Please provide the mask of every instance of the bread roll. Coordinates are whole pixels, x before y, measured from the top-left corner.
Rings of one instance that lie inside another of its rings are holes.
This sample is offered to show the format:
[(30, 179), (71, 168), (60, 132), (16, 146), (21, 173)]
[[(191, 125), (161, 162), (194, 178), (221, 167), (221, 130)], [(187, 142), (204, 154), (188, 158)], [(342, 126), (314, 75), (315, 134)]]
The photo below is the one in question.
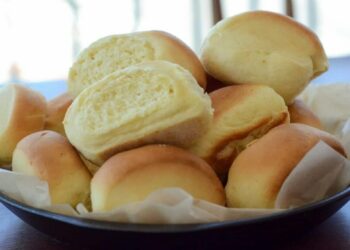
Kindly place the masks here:
[(132, 66), (112, 74), (85, 90), (76, 98), (67, 112), (64, 122), (65, 131), (69, 140), (87, 159), (99, 165), (116, 153), (143, 145), (161, 143), (170, 144), (185, 147), (189, 145), (207, 130), (212, 120), (212, 112), (210, 98), (203, 91), (189, 72), (178, 65), (164, 61), (154, 61)]
[(63, 125), (63, 121), (66, 111), (73, 101), (73, 98), (67, 93), (63, 93), (55, 98), (48, 102), (47, 112), (45, 122), (45, 129), (55, 131), (63, 135), (65, 135), (65, 133)]
[(228, 84), (264, 84), (271, 87), (284, 98), (287, 104), (292, 103), (295, 97), (303, 90), (310, 80), (327, 70), (328, 64), (324, 50), (318, 38), (313, 32), (303, 25), (288, 17), (275, 13), (263, 11), (254, 11), (245, 13), (225, 19), (218, 23), (211, 29), (202, 46), (201, 58), (204, 66), (207, 72), (217, 79)]
[(221, 205), (225, 205), (225, 198), (223, 186), (211, 168), (206, 162), (199, 158), (182, 149), (171, 146), (161, 145), (150, 145), (120, 153), (109, 159), (98, 171), (93, 178), (91, 184), (91, 198), (93, 211), (108, 211), (125, 204), (144, 200), (152, 192), (161, 188), (174, 187), (182, 188), (194, 197)]
[(74, 206), (81, 202), (85, 203), (89, 200), (91, 175), (81, 160), (78, 154), (65, 137), (53, 131), (41, 131), (32, 134), (22, 139), (18, 144), (14, 152), (13, 159), (13, 171), (30, 175), (36, 176), (40, 179), (48, 182), (51, 199), (52, 204), (70, 204)]
[(282, 123), (290, 122), (287, 107), (281, 97), (272, 88), (262, 85), (236, 85), (223, 88), (210, 93), (210, 96), (214, 110), (214, 119), (208, 131), (202, 134), (201, 138), (189, 149), (194, 153), (207, 161), (219, 175), (226, 175), (233, 160), (249, 143), (265, 134), (270, 129)]
[(318, 129), (301, 124), (287, 124), (276, 127), (241, 153), (233, 163), (229, 171), (228, 180), (226, 187), (227, 202), (229, 207), (246, 208), (273, 208), (278, 193), (283, 183), (287, 177), (309, 150), (321, 140), (326, 143), (341, 154), (345, 156), (344, 150), (340, 143), (331, 135)]
[(288, 106), (288, 108), (290, 116), (290, 122), (293, 123), (300, 123), (305, 124), (322, 130), (322, 126), (320, 121), (318, 117), (300, 100), (295, 100), (292, 104)]
[(46, 110), (46, 100), (40, 93), (18, 84), (9, 84), (0, 89), (0, 165), (11, 164), (13, 150), (15, 149), (17, 143), (24, 137), (32, 133), (43, 129)]
[(166, 60), (180, 65), (191, 72), (201, 86), (205, 89), (206, 83), (205, 72), (199, 60), (195, 54), (190, 48), (177, 38), (168, 33), (160, 31), (147, 31), (120, 35), (113, 35), (100, 39), (92, 44), (79, 55), (76, 61), (71, 68), (69, 72), (68, 85), (68, 90), (73, 96), (77, 96), (82, 90), (106, 76), (116, 71), (138, 63), (156, 60)]

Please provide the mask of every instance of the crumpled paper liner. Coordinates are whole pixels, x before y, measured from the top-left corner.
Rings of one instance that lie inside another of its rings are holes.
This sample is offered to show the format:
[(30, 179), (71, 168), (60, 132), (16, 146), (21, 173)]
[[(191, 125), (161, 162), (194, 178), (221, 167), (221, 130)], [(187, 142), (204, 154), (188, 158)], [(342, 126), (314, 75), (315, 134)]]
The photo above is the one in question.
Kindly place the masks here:
[(144, 201), (126, 205), (106, 213), (98, 212), (89, 212), (81, 203), (77, 206), (76, 210), (67, 204), (57, 205), (51, 205), (50, 197), (47, 183), (36, 178), (4, 170), (0, 170), (0, 191), (13, 198), (28, 205), (67, 215), (75, 216), (99, 220), (134, 223), (167, 224), (216, 222), (228, 220), (238, 220), (259, 217), (282, 211), (288, 208), (292, 208), (322, 199), (346, 188), (350, 183), (350, 161), (335, 151), (323, 142), (320, 142), (310, 150), (291, 173), (285, 181), (277, 197), (276, 204), (274, 209), (246, 209), (228, 208), (214, 204), (201, 200), (195, 199), (190, 195), (181, 189), (177, 188), (170, 188), (158, 190), (149, 195)]
[(350, 157), (350, 88), (350, 84), (342, 83), (335, 83), (331, 84), (311, 84), (304, 90), (298, 98), (302, 100), (319, 118), (324, 129), (339, 139), (343, 145), (349, 157)]
[(330, 196), (344, 189), (350, 185), (350, 161), (334, 150), (325, 143), (321, 141), (312, 148), (299, 163), (297, 167), (293, 169), (283, 184), (277, 196), (275, 204), (275, 208), (295, 208), (309, 203), (318, 201)]

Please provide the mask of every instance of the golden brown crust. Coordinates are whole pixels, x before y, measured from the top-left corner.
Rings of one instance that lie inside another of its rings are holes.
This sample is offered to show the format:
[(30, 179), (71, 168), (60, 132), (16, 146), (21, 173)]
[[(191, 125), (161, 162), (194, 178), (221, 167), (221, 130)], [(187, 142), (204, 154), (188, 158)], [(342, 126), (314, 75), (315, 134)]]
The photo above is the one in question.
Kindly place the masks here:
[(255, 85), (237, 85), (235, 86), (230, 86), (216, 90), (216, 91), (210, 93), (209, 95), (212, 101), (212, 105), (215, 111), (214, 114), (214, 119), (219, 117), (224, 113), (231, 109), (235, 105), (239, 104), (246, 99), (246, 98), (255, 93), (257, 86)]
[(63, 123), (64, 117), (67, 110), (73, 101), (73, 99), (69, 93), (64, 93), (49, 101), (47, 105), (47, 112), (45, 122), (45, 129), (48, 130), (52, 130), (57, 132), (63, 135), (65, 135)]
[[(73, 147), (66, 138), (60, 135), (53, 131), (41, 131), (32, 134), (26, 137), (18, 143), (16, 149), (21, 150), (30, 160), (31, 158), (32, 166), (36, 169), (38, 173), (42, 173), (45, 177), (45, 178), (54, 180), (58, 176), (61, 174), (62, 168), (54, 168), (51, 166), (58, 166), (61, 162), (62, 158), (66, 157), (67, 154), (71, 157), (74, 162), (79, 163), (77, 168), (82, 168), (81, 161), (77, 153)], [(50, 167), (50, 172), (46, 172), (46, 169)]]
[[(126, 182), (128, 178), (136, 172), (143, 172), (147, 176), (147, 170), (153, 171), (154, 168), (158, 168), (159, 175), (158, 178), (162, 178), (164, 174), (170, 166), (169, 164), (175, 164), (177, 170), (174, 177), (179, 181), (178, 177), (183, 175), (183, 181), (178, 182), (174, 187), (182, 187), (184, 183), (186, 187), (192, 181), (194, 186), (193, 189), (200, 190), (202, 188), (195, 186), (201, 183), (197, 179), (203, 180), (204, 175), (208, 186), (202, 187), (204, 191), (209, 189), (211, 194), (207, 194), (203, 191), (200, 191), (204, 197), (208, 197), (213, 202), (223, 205), (225, 204), (225, 198), (223, 186), (213, 170), (207, 163), (198, 157), (182, 149), (167, 145), (158, 145), (145, 146), (120, 153), (112, 157), (102, 165), (93, 178), (91, 183), (93, 195), (92, 202), (96, 209), (97, 205), (94, 203), (99, 195), (107, 195), (113, 188)], [(152, 185), (151, 191), (157, 189), (158, 184), (148, 183), (144, 183), (137, 187), (129, 187), (137, 193), (138, 188), (142, 189), (143, 185), (149, 189), (149, 186)], [(138, 195), (134, 193), (130, 196)], [(169, 183), (173, 182), (170, 179)]]
[(65, 137), (53, 131), (46, 130), (34, 133), (22, 139), (18, 144), (14, 152), (13, 167), (13, 171), (33, 175), (48, 182), (51, 196), (53, 203), (68, 203), (75, 205), (81, 202), (86, 202), (89, 196), (89, 187), (91, 176), (87, 169), (80, 158), (77, 152)]
[[(289, 122), (289, 114), (282, 98), (275, 93), (271, 88), (261, 85), (234, 85), (219, 89), (210, 93), (210, 97), (212, 101), (212, 106), (214, 110), (214, 119), (212, 124), (208, 133), (203, 135), (198, 142), (191, 146), (191, 151), (195, 153), (209, 163), (220, 176), (227, 174), (229, 168), (233, 160), (245, 147), (249, 143), (265, 134), (272, 128), (281, 124)], [(272, 104), (265, 105), (268, 98)]]
[(341, 143), (332, 135), (324, 131), (320, 130), (316, 128), (311, 127), (307, 125), (301, 124), (294, 124), (294, 129), (298, 129), (301, 131), (302, 131), (310, 137), (313, 136), (317, 136), (318, 138), (317, 142), (312, 145), (313, 146), (320, 140), (324, 141), (326, 143), (330, 146), (336, 151), (345, 157), (347, 157), (346, 152)]
[[(246, 128), (240, 132), (229, 135), (222, 141), (218, 141), (216, 147), (212, 151), (209, 157), (205, 158), (205, 159), (215, 170), (218, 174), (227, 174), (229, 168), (233, 161), (239, 154), (243, 149), (234, 151), (231, 154), (224, 158), (218, 159), (217, 157), (217, 153), (223, 150), (230, 142), (242, 140), (250, 135), (254, 131), (264, 128), (264, 129), (259, 131), (260, 135), (257, 135), (257, 137), (260, 137), (271, 129), (279, 125), (289, 122), (289, 117), (287, 111), (274, 118), (270, 117), (263, 119), (258, 123)], [(256, 140), (257, 138), (252, 139)]]
[(276, 197), (284, 181), (290, 173), (309, 150), (321, 140), (343, 155), (346, 155), (342, 146), (334, 137), (327, 133), (317, 129), (301, 124), (285, 124), (274, 128), (268, 133), (245, 150), (238, 156), (231, 166), (226, 187), (226, 193), (228, 201), (228, 206), (232, 207), (253, 208), (273, 208)]
[[(274, 118), (270, 117), (264, 117), (259, 121), (255, 124), (251, 124), (243, 128), (237, 133), (233, 133), (229, 135), (222, 140), (217, 142), (215, 147), (210, 155), (206, 160), (211, 165), (220, 173), (228, 171), (228, 167), (239, 152), (234, 152), (227, 158), (218, 161), (216, 158), (216, 154), (222, 150), (229, 143), (235, 140), (239, 140), (243, 139), (248, 136), (251, 132), (259, 128), (267, 126), (268, 128), (265, 133), (271, 128), (284, 123), (288, 122), (288, 112), (285, 112)], [(235, 86), (231, 86), (223, 88), (213, 92), (209, 95), (212, 101), (212, 105), (215, 111), (214, 114), (214, 122), (227, 112), (230, 112), (230, 109), (236, 105), (238, 105), (242, 102), (250, 95), (254, 95), (257, 90), (256, 85), (239, 85)]]
[[(183, 41), (171, 34), (163, 31), (153, 30), (148, 33), (165, 41), (166, 42), (162, 45), (166, 47), (162, 48), (164, 52), (169, 53), (169, 60), (180, 65), (191, 72), (196, 79), (200, 86), (204, 89), (206, 89), (207, 82), (206, 79), (206, 74), (202, 65), (199, 59), (192, 49), (189, 48)], [(163, 58), (158, 58), (161, 60)]]
[(182, 149), (168, 145), (157, 145), (151, 145), (145, 146), (117, 154), (109, 159), (103, 166), (103, 171), (98, 171), (96, 174), (96, 180), (100, 180), (108, 186), (119, 181), (130, 172), (134, 171), (139, 168), (147, 167), (149, 165), (153, 165), (160, 164), (164, 162), (175, 162), (178, 164), (184, 164), (198, 169), (208, 176), (219, 188), (221, 185), (215, 173), (207, 163), (198, 157)]
[(44, 126), (44, 122), (47, 106), (45, 98), (40, 93), (18, 84), (11, 84), (5, 88), (12, 88), (13, 94), (13, 103), (8, 103), (9, 109), (12, 104), (12, 108), (6, 129), (0, 134), (1, 153), (0, 151), (0, 162), (7, 163), (11, 163), (12, 153), (15, 148), (17, 143), (24, 137), (34, 132), (42, 130)]
[(320, 121), (318, 117), (300, 100), (295, 100), (293, 104), (289, 105), (288, 108), (290, 115), (290, 122), (293, 123), (300, 123), (308, 125), (319, 129), (323, 129)]

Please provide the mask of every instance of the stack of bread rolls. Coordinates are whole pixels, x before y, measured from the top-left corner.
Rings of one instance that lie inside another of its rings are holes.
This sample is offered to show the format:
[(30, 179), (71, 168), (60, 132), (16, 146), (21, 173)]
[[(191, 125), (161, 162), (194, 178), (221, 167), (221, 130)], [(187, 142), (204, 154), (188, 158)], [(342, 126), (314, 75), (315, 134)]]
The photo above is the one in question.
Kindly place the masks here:
[[(343, 148), (332, 136), (320, 130), (321, 126), (316, 116), (299, 101), (294, 102), (295, 98), (313, 78), (327, 70), (327, 59), (321, 44), (316, 35), (304, 26), (285, 16), (269, 12), (257, 11), (246, 13), (223, 20), (213, 27), (203, 44), (200, 58), (186, 45), (175, 37), (165, 32), (151, 31), (109, 36), (96, 41), (81, 53), (69, 71), (68, 92), (47, 103), (42, 97), (18, 85), (11, 85), (0, 92), (0, 110), (5, 122), (0, 125), (0, 142), (10, 141), (9, 146), (0, 149), (0, 161), (9, 163), (12, 156), (12, 167), (14, 171), (36, 176), (48, 182), (53, 203), (68, 203), (74, 206), (80, 202), (91, 203), (92, 211), (108, 211), (129, 203), (143, 200), (152, 192), (160, 188), (175, 187), (182, 188), (196, 198), (231, 207), (273, 207), (275, 197), (284, 180), (301, 159), (318, 141), (322, 140), (345, 156)], [(19, 108), (28, 111), (26, 121), (18, 113)], [(206, 93), (207, 78), (211, 94)], [(19, 130), (19, 124), (29, 128)], [(285, 35), (281, 36), (280, 30), (284, 30)], [(303, 123), (307, 125), (289, 123)]]

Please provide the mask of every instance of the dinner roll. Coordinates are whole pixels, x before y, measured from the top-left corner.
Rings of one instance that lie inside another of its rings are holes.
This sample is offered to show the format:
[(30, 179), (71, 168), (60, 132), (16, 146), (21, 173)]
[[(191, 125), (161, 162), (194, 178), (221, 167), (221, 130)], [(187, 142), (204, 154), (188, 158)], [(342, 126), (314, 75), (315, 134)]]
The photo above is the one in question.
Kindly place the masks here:
[(185, 147), (189, 145), (207, 130), (212, 120), (212, 111), (210, 99), (203, 91), (189, 72), (178, 65), (164, 61), (154, 61), (131, 66), (123, 70), (115, 72), (83, 91), (73, 102), (66, 114), (64, 121), (64, 125), (67, 136), (71, 143), (89, 160), (97, 164), (101, 164), (116, 153), (147, 144), (165, 143)]
[(18, 144), (14, 152), (13, 159), (13, 171), (26, 174), (37, 177), (42, 180), (47, 181), (51, 197), (52, 204), (63, 204), (67, 203), (74, 206), (81, 202), (86, 203), (89, 199), (91, 175), (81, 160), (78, 154), (65, 137), (53, 131), (41, 131), (32, 134), (22, 139)]
[(206, 83), (205, 72), (199, 60), (194, 52), (184, 43), (174, 36), (168, 33), (160, 31), (147, 31), (118, 35), (109, 36), (98, 40), (92, 44), (79, 55), (76, 61), (71, 68), (69, 72), (68, 83), (68, 90), (73, 96), (77, 96), (82, 90), (106, 76), (116, 71), (138, 63), (156, 60), (163, 60), (172, 62), (180, 65), (191, 72), (201, 86), (205, 89)]
[(303, 124), (285, 124), (274, 128), (268, 133), (246, 149), (235, 159), (229, 171), (228, 180), (226, 187), (227, 202), (229, 207), (246, 208), (273, 208), (277, 196), (282, 185), (287, 177), (309, 150), (321, 140), (326, 143), (341, 154), (346, 156), (343, 148), (339, 142), (331, 135), (326, 132), (317, 129)]
[(282, 123), (290, 122), (287, 107), (282, 98), (274, 90), (267, 86), (261, 85), (235, 85), (219, 89), (209, 94), (210, 96), (214, 110), (214, 119), (208, 131), (202, 135), (190, 149), (194, 153), (207, 161), (219, 175), (226, 175), (233, 160), (249, 143), (265, 134), (270, 129)]
[(120, 153), (114, 156), (104, 163), (92, 179), (91, 186), (91, 199), (93, 211), (108, 211), (125, 204), (144, 200), (148, 195), (154, 191), (162, 188), (175, 187), (182, 188), (195, 198), (204, 200), (221, 205), (225, 205), (225, 196), (223, 186), (211, 168), (206, 162), (199, 158), (182, 149), (171, 146), (163, 145), (150, 145)]
[(211, 29), (202, 46), (201, 58), (206, 71), (214, 77), (228, 84), (264, 84), (271, 87), (285, 99), (286, 103), (290, 104), (299, 93), (303, 90), (310, 80), (328, 69), (328, 63), (324, 50), (318, 38), (313, 32), (303, 25), (288, 17), (275, 13), (264, 11), (254, 11), (245, 13), (225, 19), (218, 23)]
[(322, 130), (322, 126), (320, 121), (318, 117), (305, 105), (303, 101), (297, 99), (292, 103), (294, 104), (289, 105), (288, 108), (290, 116), (290, 122), (293, 123), (300, 123), (305, 124)]
[(46, 110), (46, 100), (41, 94), (22, 85), (16, 84), (8, 84), (0, 89), (0, 165), (11, 163), (12, 155), (17, 143), (24, 137), (32, 133), (43, 129)]
[(48, 102), (47, 108), (47, 112), (45, 122), (45, 129), (55, 131), (63, 135), (65, 135), (65, 133), (63, 125), (63, 121), (66, 111), (71, 104), (73, 100), (73, 98), (67, 93), (63, 93), (55, 98)]

